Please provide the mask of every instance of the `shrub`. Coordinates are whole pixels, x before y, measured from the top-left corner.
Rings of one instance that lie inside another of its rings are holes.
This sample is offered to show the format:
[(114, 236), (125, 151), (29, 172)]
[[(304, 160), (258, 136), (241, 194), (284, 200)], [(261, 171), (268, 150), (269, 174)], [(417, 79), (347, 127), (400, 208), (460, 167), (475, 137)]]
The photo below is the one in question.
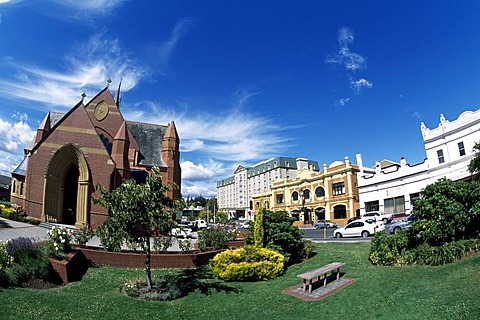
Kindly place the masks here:
[(6, 245), (4, 243), (0, 242), (0, 270), (4, 269), (6, 267), (10, 264), (11, 260), (11, 256), (8, 253), (6, 249)]
[(85, 247), (88, 242), (92, 239), (95, 234), (94, 230), (88, 226), (83, 226), (82, 229), (74, 233), (74, 239), (73, 239), (75, 243), (82, 247)]
[(216, 255), (210, 262), (209, 266), (212, 272), (218, 277), (226, 281), (253, 281), (273, 279), (283, 273), (284, 269), (284, 256), (277, 252), (269, 249), (252, 246), (245, 246), (241, 248), (227, 250)]
[(46, 250), (42, 247), (26, 249), (20, 249), (15, 252), (11, 265), (4, 269), (7, 281), (10, 286), (19, 286), (23, 283), (33, 279), (42, 279), (47, 280), (49, 279), (51, 267)]
[(153, 238), (153, 247), (155, 251), (160, 252), (167, 252), (170, 247), (172, 246), (173, 242), (172, 237), (170, 236), (166, 236), (159, 234), (155, 234)]
[(224, 249), (228, 247), (228, 242), (227, 231), (223, 228), (219, 227), (210, 228), (204, 229), (198, 232), (198, 246), (200, 251), (208, 251), (213, 250)]
[(163, 275), (161, 276), (154, 276), (153, 281), (152, 288), (149, 289), (145, 278), (140, 278), (130, 279), (125, 282), (121, 289), (122, 294), (141, 300), (150, 301), (168, 301), (176, 299), (182, 295), (182, 288), (176, 276), (168, 275)]
[(377, 233), (371, 244), (371, 248), (369, 256), (369, 260), (376, 265), (392, 266), (401, 264), (399, 259), (404, 253), (407, 248), (408, 242), (408, 238), (406, 233), (403, 231), (393, 235), (389, 235), (383, 232)]
[[(304, 255), (306, 251), (304, 251), (303, 232), (298, 227), (293, 225), (294, 218), (290, 217), (288, 213), (284, 211), (272, 212), (274, 211), (265, 210), (263, 214), (264, 224), (264, 247), (271, 249), (276, 250), (284, 256), (288, 264), (296, 263), (306, 258)], [(246, 244), (254, 244), (254, 237), (250, 231), (246, 238)]]
[(192, 241), (189, 239), (178, 239), (178, 241), (179, 249), (183, 252), (187, 252), (191, 251), (192, 247)]
[(64, 227), (59, 227), (53, 226), (52, 229), (47, 232), (47, 244), (49, 251), (50, 255), (58, 259), (62, 259), (65, 258), (66, 254), (71, 251), (71, 243), (73, 239), (73, 234), (72, 230)]
[(303, 258), (304, 259), (308, 259), (315, 255), (317, 253), (316, 248), (316, 244), (313, 242), (309, 240), (305, 239), (303, 239), (303, 247), (301, 255)]
[(6, 242), (5, 247), (6, 252), (11, 256), (14, 257), (16, 252), (20, 250), (30, 250), (34, 248), (34, 242), (32, 238), (24, 237), (20, 237), (12, 239), (11, 239)]

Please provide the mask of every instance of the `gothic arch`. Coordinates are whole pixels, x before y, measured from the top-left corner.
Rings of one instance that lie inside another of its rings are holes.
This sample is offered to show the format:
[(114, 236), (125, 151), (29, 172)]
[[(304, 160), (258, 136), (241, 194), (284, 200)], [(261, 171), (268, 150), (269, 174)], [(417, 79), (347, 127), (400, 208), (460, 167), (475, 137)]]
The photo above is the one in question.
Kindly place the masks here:
[(73, 165), (78, 172), (78, 181), (76, 186), (75, 227), (81, 227), (87, 225), (88, 219), (87, 215), (89, 210), (90, 196), (89, 188), (90, 184), (90, 171), (84, 154), (78, 147), (70, 143), (63, 146), (55, 152), (48, 165), (45, 175), (44, 202), (43, 200), (42, 220), (51, 222), (64, 223), (64, 192), (66, 184), (66, 178)]

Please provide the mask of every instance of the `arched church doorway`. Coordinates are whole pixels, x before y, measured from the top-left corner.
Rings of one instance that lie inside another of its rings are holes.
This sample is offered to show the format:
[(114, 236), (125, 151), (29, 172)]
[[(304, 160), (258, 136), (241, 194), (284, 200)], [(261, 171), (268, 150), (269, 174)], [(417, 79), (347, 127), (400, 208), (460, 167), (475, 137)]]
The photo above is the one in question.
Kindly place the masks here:
[(65, 175), (63, 193), (63, 224), (74, 225), (76, 222), (77, 192), (78, 192), (78, 179), (79, 175), (77, 167), (73, 164), (72, 164)]
[(56, 151), (49, 163), (45, 177), (45, 187), (42, 218), (43, 221), (74, 225), (80, 228), (87, 225), (90, 200), (90, 173), (86, 159), (82, 151), (76, 146), (72, 144), (66, 144)]

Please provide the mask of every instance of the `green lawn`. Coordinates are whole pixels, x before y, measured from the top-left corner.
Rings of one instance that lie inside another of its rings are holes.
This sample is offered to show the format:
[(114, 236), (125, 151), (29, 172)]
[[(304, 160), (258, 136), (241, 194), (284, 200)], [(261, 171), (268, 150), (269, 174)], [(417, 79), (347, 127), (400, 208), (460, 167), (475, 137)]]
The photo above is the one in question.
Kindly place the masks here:
[[(143, 270), (108, 268), (91, 268), (82, 281), (59, 288), (44, 290), (22, 289), (8, 289), (0, 292), (0, 319), (203, 319), (394, 319), (480, 319), (480, 255), (456, 263), (438, 267), (419, 266), (399, 267), (375, 267), (367, 260), (370, 243), (332, 243), (317, 245), (318, 254), (313, 258), (301, 264), (290, 267), (284, 276), (270, 281), (251, 283), (221, 283), (220, 291), (213, 290), (207, 295), (198, 290), (180, 299), (170, 302), (148, 302), (138, 301), (119, 294), (119, 288), (125, 279), (136, 275), (143, 276)], [(297, 274), (322, 266), (334, 260), (348, 263), (343, 269), (346, 277), (355, 278), (355, 282), (323, 300), (317, 301), (304, 301), (283, 293), (282, 290), (300, 283)]]

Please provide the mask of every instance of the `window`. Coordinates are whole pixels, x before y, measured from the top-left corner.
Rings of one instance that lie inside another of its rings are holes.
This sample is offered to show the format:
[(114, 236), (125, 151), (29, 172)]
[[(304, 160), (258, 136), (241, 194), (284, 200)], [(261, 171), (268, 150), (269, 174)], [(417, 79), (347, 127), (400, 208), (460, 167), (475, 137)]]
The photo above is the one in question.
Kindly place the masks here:
[(333, 194), (334, 196), (339, 195), (345, 194), (345, 189), (344, 182), (338, 182), (340, 183), (336, 183), (332, 184)]
[(458, 144), (459, 152), (460, 156), (465, 156), (466, 152), (465, 154), (465, 150), (463, 142), (459, 142)]
[(334, 207), (334, 219), (345, 219), (346, 217), (346, 206), (344, 205), (338, 205)]
[(379, 211), (379, 201), (373, 201), (371, 202), (365, 202), (365, 211), (368, 212), (375, 211)]
[(304, 195), (304, 199), (310, 199), (311, 195), (311, 194), (310, 190), (306, 189), (306, 191), (305, 189), (303, 193)]
[(276, 197), (276, 203), (278, 204), (282, 204), (284, 201), (284, 195), (282, 194), (277, 194)]
[(299, 195), (297, 191), (294, 191), (292, 194), (292, 200), (294, 201), (298, 201), (298, 199)]
[(398, 214), (405, 213), (405, 203), (404, 196), (400, 196), (400, 197), (385, 199), (384, 202), (385, 213), (390, 214)]
[(420, 199), (420, 193), (412, 193), (414, 194), (410, 194), (410, 200), (411, 206), (414, 206), (416, 201)]
[(269, 209), (269, 201), (264, 201), (264, 205), (265, 209)]
[(439, 163), (440, 164), (445, 162), (444, 157), (443, 150), (437, 150), (437, 154)]
[(315, 189), (315, 193), (316, 197), (323, 197), (325, 196), (325, 192), (323, 187), (318, 187)]

